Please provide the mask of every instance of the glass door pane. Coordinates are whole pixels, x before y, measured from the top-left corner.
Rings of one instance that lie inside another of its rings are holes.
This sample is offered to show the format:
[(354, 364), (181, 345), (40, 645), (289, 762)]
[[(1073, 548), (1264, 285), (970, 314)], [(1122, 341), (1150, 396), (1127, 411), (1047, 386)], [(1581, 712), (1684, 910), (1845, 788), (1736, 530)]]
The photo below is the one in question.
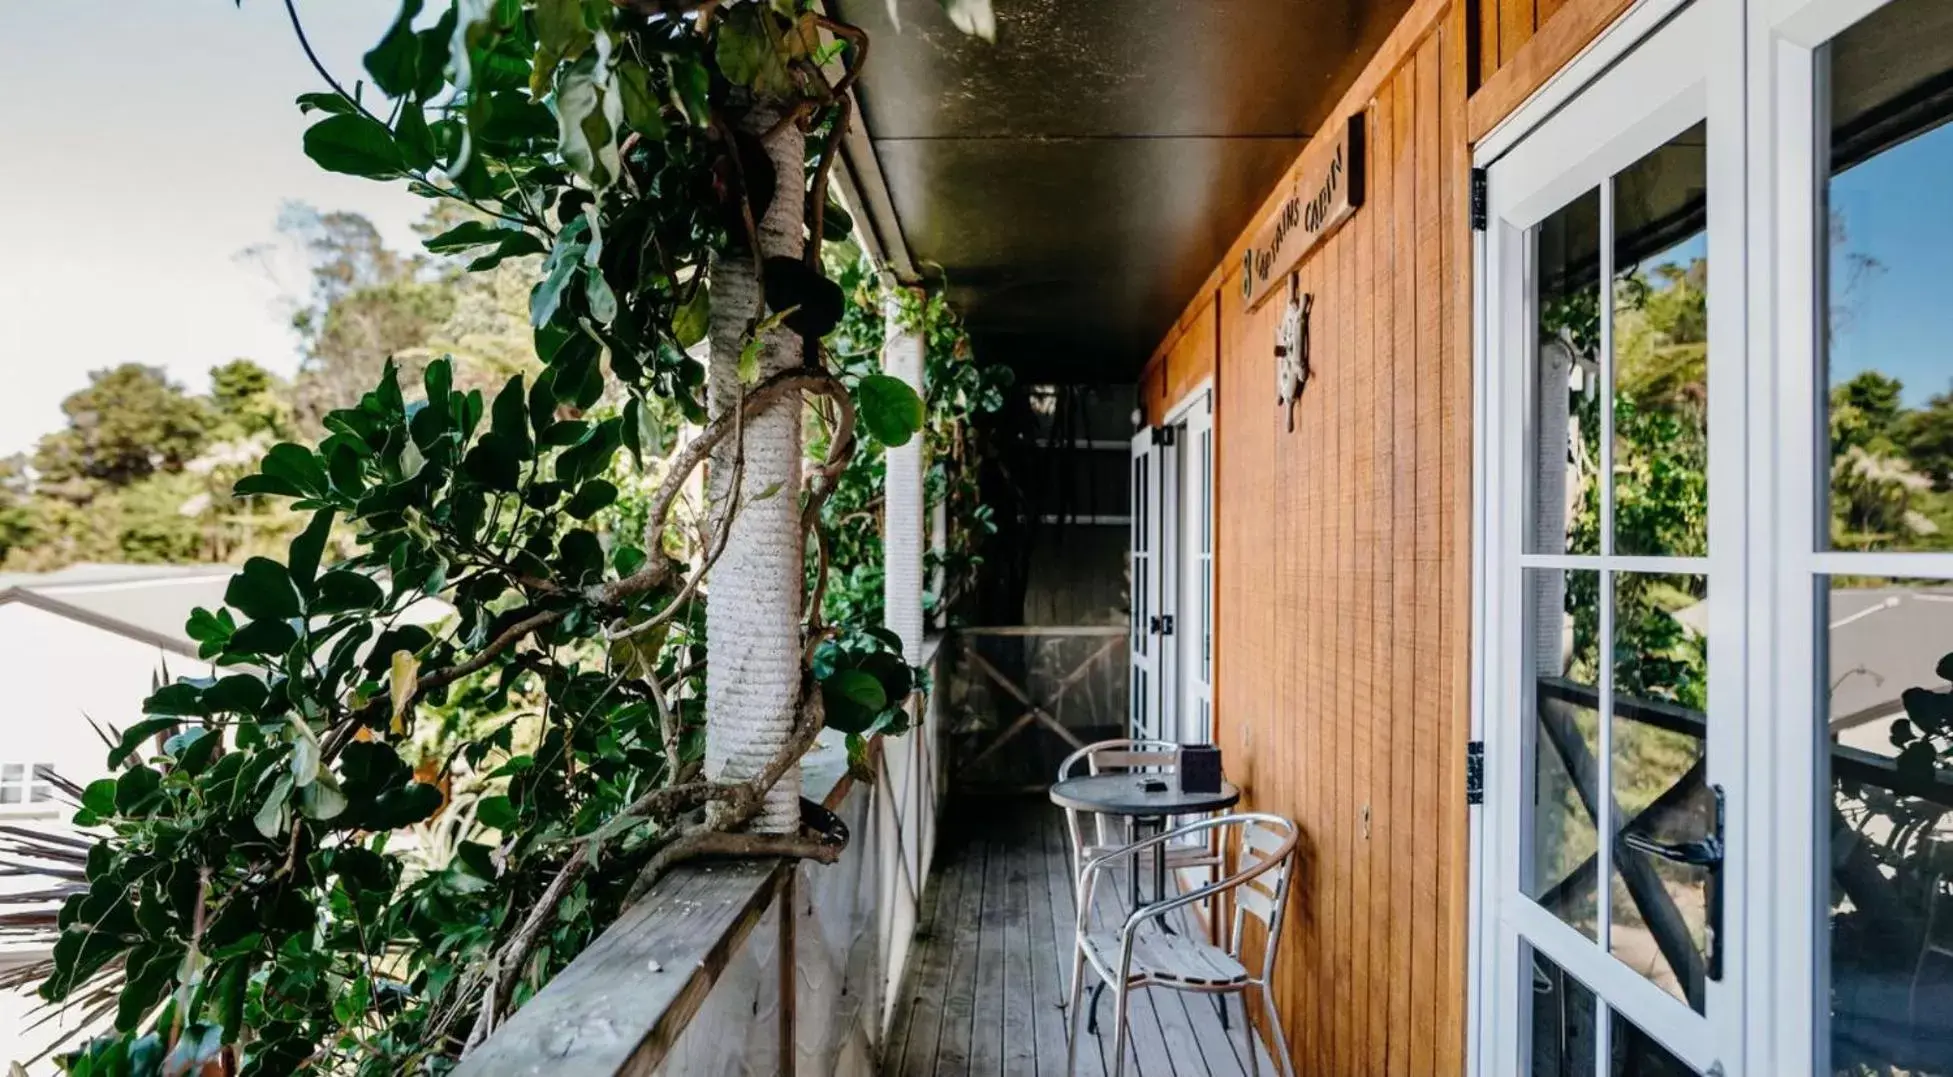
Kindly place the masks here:
[[(1817, 548), (1829, 556), (1815, 583), (1819, 670), (1814, 721), (1828, 775), (1820, 780), (1819, 833), (1828, 839), (1826, 883), (1818, 899), (1828, 942), (1822, 949), (1829, 980), (1817, 991), (1831, 1074), (1871, 1077), (1953, 1074), (1953, 682), (1953, 568), (1942, 554), (1953, 549), (1953, 310), (1945, 292), (1953, 271), (1953, 126), (1953, 6), (1940, 0), (1895, 0), (1833, 38), (1820, 61), (1829, 70), (1820, 107), (1829, 153), (1820, 156), (1823, 341), (1818, 426), (1826, 469), (1817, 479)], [(1895, 577), (1888, 553), (1911, 554), (1918, 572)]]

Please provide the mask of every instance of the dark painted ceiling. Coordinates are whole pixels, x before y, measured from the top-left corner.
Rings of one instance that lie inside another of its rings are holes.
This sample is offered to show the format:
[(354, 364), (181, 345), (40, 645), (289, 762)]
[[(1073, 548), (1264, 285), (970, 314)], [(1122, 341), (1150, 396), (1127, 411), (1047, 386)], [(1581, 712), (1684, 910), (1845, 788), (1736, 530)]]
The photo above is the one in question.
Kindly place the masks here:
[(860, 96), (863, 118), (910, 254), (917, 263), (943, 266), (980, 351), (1044, 379), (1129, 380), (1410, 1), (1406, 0), (995, 0), (998, 32), (994, 46), (956, 32), (934, 0), (896, 0), (900, 29), (889, 19), (889, 0), (829, 0), (841, 17), (868, 30), (872, 49)]

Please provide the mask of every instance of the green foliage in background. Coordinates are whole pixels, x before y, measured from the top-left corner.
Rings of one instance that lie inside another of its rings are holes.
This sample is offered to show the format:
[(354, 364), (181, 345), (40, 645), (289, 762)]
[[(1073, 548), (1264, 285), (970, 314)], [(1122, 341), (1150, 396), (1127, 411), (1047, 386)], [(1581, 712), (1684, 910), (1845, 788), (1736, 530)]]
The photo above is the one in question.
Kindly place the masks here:
[[(879, 375), (886, 304), (892, 301), (903, 328), (920, 331), (924, 342), (924, 418), (925, 502), (932, 516), (940, 507), (948, 529), (925, 554), (925, 576), (935, 582), (926, 595), (927, 613), (939, 623), (981, 565), (980, 543), (996, 530), (991, 508), (980, 499), (979, 468), (984, 452), (981, 425), (1002, 408), (1013, 377), (1009, 367), (982, 362), (975, 354), (960, 320), (938, 289), (918, 296), (913, 289), (891, 287), (851, 243), (831, 246), (828, 269), (848, 299), (840, 322), (827, 342), (841, 379), (853, 387)], [(830, 537), (830, 575), (823, 606), (830, 621), (881, 622), (884, 570), (880, 530), (885, 474), (881, 446), (873, 440), (859, 441), (823, 513)]]
[[(396, 22), (365, 58), (365, 79), (299, 98), (312, 119), (303, 150), (325, 170), (402, 184), (446, 208), (424, 246), (492, 287), (443, 290), (440, 269), (391, 255), (355, 219), (329, 215), (301, 222), (316, 289), (298, 313), (307, 359), (295, 421), (301, 436), (263, 450), (228, 495), (295, 514), (302, 525), (277, 554), (246, 559), (218, 610), (196, 610), (187, 627), (214, 672), (161, 685), (110, 752), (118, 775), (85, 788), (77, 821), (106, 835), (87, 855), (84, 890), (65, 902), (42, 996), (111, 1017), (115, 1029), (64, 1059), (72, 1074), (444, 1073), (559, 971), (677, 859), (705, 850), (831, 855), (799, 838), (735, 833), (819, 729), (901, 732), (915, 676), (863, 610), (809, 609), (806, 666), (790, 746), (751, 781), (702, 774), (703, 577), (736, 503), (681, 511), (696, 466), (722, 441), (737, 448), (744, 413), (807, 398), (821, 462), (806, 489), (763, 493), (800, 499), (812, 549), (825, 549), (826, 507), (860, 442), (905, 443), (931, 420), (915, 393), (829, 356), (817, 342), (838, 327), (847, 305), (818, 260), (766, 259), (763, 308), (740, 312), (749, 353), (762, 327), (783, 323), (809, 341), (804, 366), (742, 384), (728, 410), (707, 422), (700, 361), (715, 263), (757, 259), (754, 224), (775, 199), (794, 199), (811, 236), (845, 236), (846, 219), (825, 192), (866, 38), (793, 0), (610, 2), (606, 0), (404, 0)], [(56, 446), (86, 480), (189, 474), (197, 439), (174, 418), (230, 401), (239, 424), (264, 402), (249, 370), (225, 369), (205, 404), (137, 376), (114, 378), (115, 396), (147, 401), (165, 437), (144, 461), (118, 450), (131, 435), (99, 423)], [(749, 120), (782, 114), (810, 133), (807, 189), (778, 184)], [(518, 279), (526, 350), (505, 348), (508, 279)], [(471, 340), (517, 368), (483, 378), (484, 364), (448, 358)], [(951, 0), (958, 25), (985, 29), (987, 3)], [(413, 352), (446, 336), (441, 355)]]

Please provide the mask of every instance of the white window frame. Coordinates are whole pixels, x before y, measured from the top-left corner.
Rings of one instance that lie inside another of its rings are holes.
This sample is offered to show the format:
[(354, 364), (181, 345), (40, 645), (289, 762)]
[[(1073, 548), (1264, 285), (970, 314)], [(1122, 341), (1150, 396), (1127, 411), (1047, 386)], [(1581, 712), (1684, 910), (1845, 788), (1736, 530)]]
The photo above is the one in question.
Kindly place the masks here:
[[(60, 809), (58, 791), (50, 781), (36, 781), (36, 773), (41, 767), (53, 772), (55, 765), (51, 762), (30, 762), (11, 759), (0, 760), (0, 789), (17, 788), (21, 798), (10, 802), (0, 802), (0, 814), (9, 815), (58, 813)], [(8, 780), (4, 773), (6, 767), (22, 767), (22, 776), (17, 782)], [(40, 799), (33, 799), (36, 786), (47, 789), (47, 795)]]

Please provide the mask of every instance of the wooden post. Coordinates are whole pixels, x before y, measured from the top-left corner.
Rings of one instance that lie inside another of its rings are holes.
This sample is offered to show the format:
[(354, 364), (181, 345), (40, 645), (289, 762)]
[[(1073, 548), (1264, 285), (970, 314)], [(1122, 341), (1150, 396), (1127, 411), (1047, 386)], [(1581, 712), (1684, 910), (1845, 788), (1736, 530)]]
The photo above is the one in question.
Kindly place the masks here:
[[(921, 659), (924, 625), (923, 613), (925, 525), (924, 461), (923, 435), (920, 431), (906, 444), (885, 449), (885, 482), (882, 527), (885, 569), (883, 625), (900, 638), (906, 660), (913, 663)], [(919, 318), (912, 322), (903, 314), (904, 305), (912, 303), (918, 312), (927, 300), (919, 287), (897, 284), (890, 288), (884, 304), (883, 372), (905, 382), (920, 395), (924, 394), (925, 344)]]

